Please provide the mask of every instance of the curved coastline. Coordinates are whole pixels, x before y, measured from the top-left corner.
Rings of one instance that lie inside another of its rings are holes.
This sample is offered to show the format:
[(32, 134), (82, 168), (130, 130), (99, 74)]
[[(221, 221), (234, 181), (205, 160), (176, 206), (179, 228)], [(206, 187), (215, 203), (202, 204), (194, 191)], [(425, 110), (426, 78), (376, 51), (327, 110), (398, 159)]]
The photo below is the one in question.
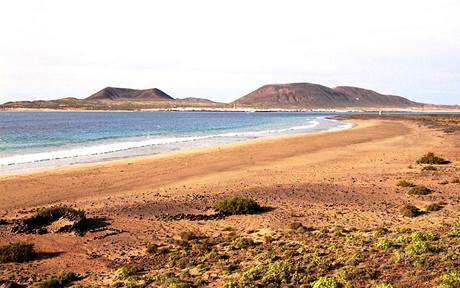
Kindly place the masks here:
[[(66, 150), (61, 150), (49, 152), (20, 155), (16, 155), (0, 158), (0, 176), (29, 173), (76, 166), (96, 164), (130, 159), (160, 156), (175, 153), (194, 151), (204, 149), (214, 148), (219, 146), (236, 144), (254, 141), (262, 141), (272, 139), (280, 139), (286, 137), (304, 135), (325, 133), (349, 129), (359, 125), (354, 121), (347, 121), (331, 119), (326, 116), (318, 116), (306, 123), (306, 125), (294, 126), (286, 128), (269, 130), (228, 132), (202, 136), (181, 137), (149, 139), (138, 141), (129, 141), (92, 146)], [(90, 161), (78, 161), (71, 163), (40, 165), (44, 162), (76, 159), (80, 157), (96, 157), (118, 152), (124, 152), (157, 145), (193, 143), (197, 141), (196, 145), (179, 149), (166, 149), (161, 152), (155, 153), (128, 154), (125, 156), (101, 158)], [(308, 129), (314, 128), (320, 124), (318, 119), (326, 119), (331, 122), (339, 122), (340, 124), (323, 130), (315, 131), (309, 131)], [(204, 145), (200, 145), (200, 141), (206, 141), (220, 138), (225, 140), (226, 137), (234, 140), (232, 141)], [(12, 169), (10, 168), (16, 165), (26, 165), (26, 168)]]

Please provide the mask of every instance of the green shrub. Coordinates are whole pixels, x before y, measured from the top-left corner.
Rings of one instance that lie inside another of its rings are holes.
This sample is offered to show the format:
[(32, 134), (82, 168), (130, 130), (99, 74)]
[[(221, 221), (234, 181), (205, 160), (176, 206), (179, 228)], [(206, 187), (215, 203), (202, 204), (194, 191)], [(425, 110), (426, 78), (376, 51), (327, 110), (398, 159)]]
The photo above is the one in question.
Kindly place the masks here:
[(415, 187), (415, 183), (414, 185), (413, 183), (406, 180), (400, 180), (397, 184), (397, 186), (402, 187)]
[(411, 205), (406, 205), (402, 207), (401, 206), (400, 211), (401, 215), (405, 217), (412, 217), (410, 218), (416, 217), (424, 213), (421, 210), (415, 206)]
[(24, 262), (29, 261), (35, 258), (36, 254), (33, 247), (33, 244), (22, 242), (17, 242), (6, 245), (0, 247), (0, 263), (17, 262)]
[(115, 279), (119, 279), (124, 280), (122, 279), (127, 279), (137, 273), (137, 269), (135, 267), (126, 265), (119, 268), (114, 272), (113, 277)]
[(286, 285), (289, 287), (300, 287), (296, 284), (308, 284), (308, 276), (303, 272), (296, 270), (295, 266), (288, 260), (276, 260), (276, 261), (254, 266), (248, 269), (242, 273), (240, 279), (228, 281), (223, 287), (229, 288), (258, 287), (283, 287)]
[(363, 266), (365, 267), (359, 267), (347, 268), (344, 270), (340, 272), (340, 277), (341, 277), (346, 280), (356, 280), (360, 279), (361, 280), (365, 279), (369, 280), (373, 280), (377, 279), (380, 274), (380, 272), (375, 269), (371, 268), (373, 267)]
[(435, 241), (439, 239), (439, 236), (436, 234), (430, 232), (426, 232), (419, 231), (415, 232), (410, 235), (411, 241)]
[(430, 204), (426, 206), (425, 210), (429, 212), (440, 211), (443, 207), (444, 206), (438, 203), (433, 203), (431, 204)]
[(39, 283), (39, 287), (42, 288), (51, 288), (62, 287), (70, 283), (79, 279), (79, 277), (76, 273), (69, 271), (61, 271), (57, 276), (51, 277)]
[(415, 255), (419, 255), (431, 252), (437, 252), (439, 251), (439, 247), (429, 242), (425, 241), (414, 241), (412, 244), (406, 247), (406, 251), (410, 254)]
[(422, 171), (436, 171), (437, 169), (436, 167), (431, 165), (426, 165), (428, 166), (424, 166), (422, 169)]
[(32, 217), (33, 218), (40, 219), (38, 218), (56, 220), (62, 217), (66, 217), (70, 219), (81, 217), (85, 216), (85, 211), (81, 210), (77, 210), (70, 207), (63, 205), (59, 205), (61, 206), (55, 206), (44, 208), (39, 209)]
[(146, 249), (148, 253), (153, 254), (157, 252), (158, 252), (158, 248), (156, 244), (151, 243), (147, 245), (147, 249)]
[(185, 282), (177, 281), (178, 282), (174, 282), (168, 283), (166, 287), (169, 288), (190, 288), (191, 286), (190, 284)]
[(321, 277), (314, 281), (315, 282), (311, 283), (311, 287), (314, 288), (341, 288), (342, 286), (341, 284), (337, 282), (334, 278), (326, 277)]
[(417, 164), (435, 164), (437, 165), (448, 164), (451, 162), (438, 156), (431, 152), (430, 152), (422, 156), (418, 161), (417, 159)]
[(217, 211), (228, 215), (249, 214), (253, 214), (261, 212), (262, 210), (261, 206), (255, 201), (251, 199), (237, 196), (225, 198), (221, 200), (214, 204), (213, 208)]
[(419, 185), (410, 189), (407, 193), (409, 195), (427, 195), (432, 193), (432, 190), (424, 186), (420, 185)]
[(273, 263), (269, 264), (261, 280), (262, 283), (267, 284), (273, 284), (290, 283), (291, 281), (291, 275), (293, 271), (291, 264), (287, 261), (276, 261)]
[(231, 246), (235, 248), (240, 248), (238, 249), (246, 248), (254, 244), (252, 240), (248, 238), (243, 236), (239, 236), (232, 241)]
[(377, 248), (386, 250), (389, 249), (394, 246), (393, 242), (387, 239), (382, 239), (378, 241), (375, 245)]
[(39, 288), (55, 288), (62, 287), (62, 286), (59, 281), (59, 280), (54, 277), (51, 277), (46, 280), (43, 281), (38, 284)]
[(390, 284), (385, 283), (382, 283), (378, 284), (371, 286), (373, 288), (394, 288), (394, 286)]
[(457, 221), (451, 225), (451, 226), (450, 230), (448, 234), (450, 235), (448, 236), (456, 237), (460, 237), (460, 220)]
[(456, 288), (460, 287), (460, 273), (456, 272), (450, 272), (452, 273), (444, 274), (441, 278), (442, 283), (436, 286), (434, 287), (436, 288)]

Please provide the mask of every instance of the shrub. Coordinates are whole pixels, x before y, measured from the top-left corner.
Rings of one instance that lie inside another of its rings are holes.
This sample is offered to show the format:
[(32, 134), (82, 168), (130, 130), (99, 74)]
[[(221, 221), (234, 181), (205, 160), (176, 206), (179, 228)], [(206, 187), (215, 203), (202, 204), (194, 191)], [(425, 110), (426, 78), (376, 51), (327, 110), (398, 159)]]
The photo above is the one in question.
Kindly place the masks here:
[(439, 239), (439, 235), (429, 232), (424, 232), (418, 231), (416, 232), (415, 232), (410, 235), (411, 241), (435, 241)]
[(401, 206), (400, 211), (401, 215), (405, 217), (412, 217), (410, 218), (416, 217), (424, 213), (421, 210), (415, 206), (411, 205), (406, 205), (402, 207)]
[(221, 200), (214, 204), (213, 208), (218, 212), (230, 215), (247, 214), (253, 214), (261, 212), (262, 210), (261, 206), (255, 201), (251, 199), (236, 196), (232, 197), (225, 198)]
[(177, 281), (179, 282), (172, 282), (170, 283), (165, 287), (170, 288), (189, 288), (192, 286), (188, 283), (184, 282)]
[(422, 169), (422, 171), (436, 171), (437, 169), (437, 168), (431, 165), (427, 165), (429, 166), (424, 166)]
[(53, 232), (69, 232), (74, 231), (78, 232), (85, 228), (87, 224), (85, 215), (85, 211), (81, 210), (76, 210), (66, 206), (62, 205), (60, 206), (54, 206), (46, 208), (41, 208), (33, 215), (29, 218), (23, 219), (17, 221), (12, 228), (12, 231), (18, 233), (37, 233), (41, 234), (47, 232), (45, 226), (49, 225), (54, 222), (60, 219), (64, 218), (73, 222), (61, 227)]
[(425, 209), (426, 211), (431, 212), (438, 211), (442, 209), (443, 207), (444, 206), (438, 203), (433, 203), (428, 205), (427, 205)]
[(450, 235), (448, 236), (456, 237), (460, 237), (460, 220), (452, 224), (450, 230), (448, 234)]
[(48, 279), (43, 281), (39, 283), (39, 287), (42, 288), (49, 288), (62, 287), (70, 283), (79, 279), (79, 277), (76, 273), (69, 271), (61, 271), (57, 276), (48, 278)]
[(460, 178), (456, 177), (454, 177), (451, 182), (451, 183), (458, 184), (460, 183)]
[(4, 225), (8, 224), (8, 221), (4, 219), (0, 218), (0, 225)]
[(321, 277), (319, 278), (311, 284), (311, 287), (314, 288), (338, 288), (342, 287), (340, 283), (337, 282), (334, 278), (326, 277)]
[(441, 278), (442, 283), (434, 288), (456, 288), (460, 287), (460, 273), (456, 272), (450, 272), (452, 273), (444, 274)]
[(37, 211), (31, 218), (47, 220), (49, 219), (52, 220), (56, 220), (62, 217), (66, 217), (67, 218), (72, 219), (85, 216), (85, 211), (81, 210), (77, 210), (67, 206), (63, 205), (59, 206), (54, 206), (46, 208), (42, 208)]
[(276, 261), (273, 263), (269, 264), (266, 270), (265, 275), (261, 278), (262, 283), (268, 284), (272, 284), (277, 283), (277, 284), (286, 283), (290, 283), (291, 281), (291, 277), (292, 269), (291, 264), (287, 261)]
[(243, 236), (240, 236), (236, 238), (232, 241), (232, 247), (239, 248), (239, 249), (246, 248), (254, 244), (252, 240)]
[(410, 189), (407, 193), (409, 195), (427, 195), (432, 193), (432, 190), (424, 186), (420, 185), (419, 185)]
[(377, 248), (386, 250), (391, 248), (394, 245), (393, 242), (387, 239), (382, 239), (378, 241), (375, 245)]
[(53, 277), (51, 277), (39, 283), (38, 286), (41, 288), (55, 288), (62, 287), (62, 286), (59, 282), (59, 280)]
[(439, 247), (429, 242), (425, 241), (415, 241), (410, 245), (406, 247), (406, 251), (410, 254), (415, 255), (419, 255), (431, 252), (437, 252), (439, 251)]
[(126, 279), (136, 274), (137, 273), (137, 269), (135, 267), (126, 265), (119, 268), (114, 272), (113, 277), (115, 279)]
[(370, 280), (374, 280), (378, 278), (380, 274), (380, 272), (370, 267), (366, 266), (364, 267), (356, 267), (349, 269), (344, 269), (346, 270), (340, 272), (340, 277), (341, 277), (346, 280), (354, 280), (361, 279), (359, 280), (365, 279)]
[(415, 187), (415, 183), (414, 185), (413, 183), (406, 180), (400, 180), (397, 184), (397, 186), (402, 187)]
[(22, 242), (18, 242), (6, 245), (0, 247), (0, 263), (17, 262), (24, 262), (29, 261), (35, 258), (36, 254), (33, 247), (33, 244)]
[(394, 286), (390, 284), (385, 283), (382, 283), (378, 284), (371, 286), (373, 288), (394, 288)]
[(438, 156), (431, 152), (430, 152), (422, 156), (418, 161), (417, 159), (417, 164), (438, 164), (436, 165), (448, 164), (451, 162)]
[(158, 248), (156, 244), (151, 243), (147, 245), (147, 249), (146, 249), (148, 253), (153, 254), (157, 252), (158, 252)]

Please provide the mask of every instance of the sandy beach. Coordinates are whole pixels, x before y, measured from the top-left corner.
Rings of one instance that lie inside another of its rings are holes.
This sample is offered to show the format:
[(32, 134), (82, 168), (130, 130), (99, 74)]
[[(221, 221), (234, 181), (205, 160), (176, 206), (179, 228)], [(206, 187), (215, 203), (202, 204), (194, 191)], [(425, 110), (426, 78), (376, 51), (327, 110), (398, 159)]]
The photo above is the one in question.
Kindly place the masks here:
[[(31, 214), (35, 208), (52, 205), (63, 204), (86, 210), (89, 217), (101, 217), (110, 224), (110, 229), (124, 233), (105, 236), (106, 231), (97, 231), (80, 237), (70, 234), (15, 234), (10, 231), (10, 225), (0, 225), (0, 244), (18, 240), (33, 242), (37, 250), (55, 256), (45, 257), (31, 263), (2, 265), (0, 273), (16, 280), (26, 277), (31, 282), (41, 280), (66, 268), (89, 276), (81, 281), (82, 285), (107, 284), (114, 267), (144, 253), (146, 243), (174, 237), (181, 231), (192, 231), (210, 236), (219, 235), (230, 226), (235, 234), (261, 228), (283, 230), (290, 223), (296, 221), (313, 228), (339, 226), (356, 229), (408, 226), (412, 228), (429, 229), (439, 228), (456, 217), (459, 212), (459, 200), (460, 184), (443, 185), (439, 183), (459, 175), (458, 168), (460, 138), (458, 134), (447, 134), (440, 130), (423, 126), (416, 122), (389, 120), (353, 120), (358, 126), (349, 130), (305, 135), (294, 135), (269, 139), (261, 139), (200, 149), (98, 163), (0, 176), (0, 217), (11, 221)], [(214, 201), (229, 195), (247, 196), (270, 208), (267, 212), (255, 215), (233, 216), (211, 221), (164, 221), (161, 217), (180, 213), (191, 214), (209, 214)], [(446, 202), (445, 208), (436, 213), (414, 218), (400, 217), (398, 208), (408, 203), (423, 207), (432, 202)], [(431, 150), (450, 160), (452, 164), (440, 167), (437, 171), (422, 171), (414, 161)], [(395, 184), (402, 179), (419, 182), (435, 190), (433, 194), (423, 197), (410, 198)], [(219, 287), (219, 281), (211, 281), (208, 287)]]

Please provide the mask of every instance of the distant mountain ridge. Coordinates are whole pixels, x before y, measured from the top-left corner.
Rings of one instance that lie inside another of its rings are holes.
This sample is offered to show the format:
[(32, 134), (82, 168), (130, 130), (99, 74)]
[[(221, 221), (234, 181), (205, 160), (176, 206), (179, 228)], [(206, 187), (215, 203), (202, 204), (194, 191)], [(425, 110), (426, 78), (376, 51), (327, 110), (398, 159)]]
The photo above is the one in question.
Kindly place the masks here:
[(392, 107), (397, 108), (422, 107), (424, 104), (411, 101), (403, 97), (390, 95), (384, 95), (371, 90), (355, 87), (340, 86), (335, 88), (331, 88), (317, 84), (307, 83), (291, 83), (289, 84), (277, 84), (265, 85), (254, 91), (234, 101), (233, 104), (242, 105), (272, 107), (283, 107), (287, 106), (291, 107), (312, 108), (333, 108), (356, 107)]
[(401, 109), (419, 111), (434, 110), (460, 110), (460, 105), (435, 105), (415, 102), (400, 96), (386, 95), (370, 90), (357, 87), (343, 86), (332, 88), (317, 84), (307, 83), (291, 83), (289, 84), (273, 84), (265, 85), (250, 93), (230, 103), (222, 103), (202, 98), (189, 97), (185, 98), (174, 98), (158, 88), (142, 89), (107, 87), (84, 99), (70, 97), (52, 100), (17, 101), (0, 104), (0, 110), (19, 109), (94, 110), (136, 110), (189, 108), (198, 109), (202, 108), (223, 109), (274, 109), (278, 108), (283, 109), (301, 110), (324, 109), (328, 110), (341, 109), (362, 111), (379, 110), (397, 110)]
[(86, 100), (112, 100), (131, 99), (136, 100), (140, 99), (153, 100), (174, 100), (174, 98), (170, 96), (161, 90), (156, 88), (146, 89), (142, 90), (126, 88), (107, 87), (86, 98)]

